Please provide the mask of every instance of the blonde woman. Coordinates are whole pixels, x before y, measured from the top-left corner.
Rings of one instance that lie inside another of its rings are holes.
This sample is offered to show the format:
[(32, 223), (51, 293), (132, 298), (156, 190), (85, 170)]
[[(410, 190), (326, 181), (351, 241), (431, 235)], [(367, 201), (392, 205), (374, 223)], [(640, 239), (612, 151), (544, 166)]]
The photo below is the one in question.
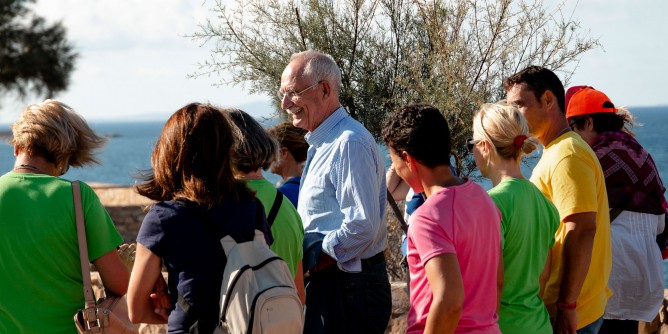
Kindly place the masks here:
[[(83, 285), (77, 237), (71, 182), (60, 177), (72, 166), (79, 167), (97, 163), (94, 153), (106, 140), (96, 134), (74, 110), (59, 101), (47, 100), (41, 103), (28, 106), (12, 126), (15, 161), (13, 170), (0, 177), (0, 333), (76, 333), (72, 317), (84, 304)], [(91, 188), (82, 181), (81, 192), (85, 218), (89, 257), (99, 272), (107, 293), (125, 295), (128, 286), (129, 273), (115, 249), (123, 242), (108, 214)]]
[(549, 316), (541, 298), (542, 288), (549, 272), (549, 253), (554, 241), (554, 236), (559, 224), (559, 217), (555, 206), (528, 180), (523, 175), (520, 168), (521, 156), (532, 152), (538, 145), (537, 139), (528, 132), (528, 124), (517, 108), (501, 102), (492, 104), (484, 104), (475, 116), (473, 122), (473, 139), (469, 141), (467, 147), (473, 154), (476, 163), (482, 175), (492, 181), (494, 188), (488, 191), (502, 214), (501, 238), (504, 269), (504, 276), (499, 317), (499, 325), (502, 333), (552, 333)]

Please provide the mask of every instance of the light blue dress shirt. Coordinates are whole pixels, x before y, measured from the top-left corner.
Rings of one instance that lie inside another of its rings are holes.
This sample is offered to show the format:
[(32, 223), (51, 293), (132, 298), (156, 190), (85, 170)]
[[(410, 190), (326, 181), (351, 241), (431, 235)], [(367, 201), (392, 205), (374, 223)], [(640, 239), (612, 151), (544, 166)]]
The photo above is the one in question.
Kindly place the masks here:
[(299, 194), (298, 211), (302, 218), (306, 233), (317, 232), (325, 235), (322, 246), (323, 251), (337, 260), (340, 269), (347, 272), (362, 272), (361, 259), (368, 258), (384, 250), (387, 245), (387, 233), (385, 213), (386, 189), (384, 163), (374, 138), (362, 124), (350, 117), (344, 108), (340, 107), (313, 131), (304, 136), (310, 146), (308, 152)]

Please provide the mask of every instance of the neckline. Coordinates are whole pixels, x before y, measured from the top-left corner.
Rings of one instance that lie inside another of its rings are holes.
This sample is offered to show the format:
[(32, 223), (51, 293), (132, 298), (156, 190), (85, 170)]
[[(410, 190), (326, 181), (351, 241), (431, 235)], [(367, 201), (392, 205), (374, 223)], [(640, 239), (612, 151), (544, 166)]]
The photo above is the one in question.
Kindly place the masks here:
[(18, 164), (20, 165), (14, 167), (13, 170), (13, 171), (21, 173), (21, 172), (17, 171), (21, 169), (28, 170), (38, 173), (30, 173), (33, 174), (40, 174), (49, 175), (45, 171), (40, 168), (33, 165), (27, 164)]

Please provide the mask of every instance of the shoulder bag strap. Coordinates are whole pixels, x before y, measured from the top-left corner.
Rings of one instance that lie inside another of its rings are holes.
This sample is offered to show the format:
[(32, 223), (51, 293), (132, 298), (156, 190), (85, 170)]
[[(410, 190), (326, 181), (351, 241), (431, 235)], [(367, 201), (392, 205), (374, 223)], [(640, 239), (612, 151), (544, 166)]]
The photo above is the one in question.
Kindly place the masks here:
[(268, 223), (270, 228), (271, 228), (280, 208), (283, 199), (283, 195), (277, 188), (275, 199), (269, 213), (267, 217), (267, 221)]
[[(80, 183), (79, 181), (72, 181), (72, 187), (73, 199), (74, 203), (76, 220), (78, 241), (83, 282), (83, 288), (85, 300), (85, 309), (87, 310), (83, 317), (86, 318), (89, 309), (94, 312), (95, 304), (95, 299), (92, 287), (90, 272), (90, 264), (88, 254), (85, 225), (84, 217), (81, 198)], [(95, 319), (94, 314), (87, 319)]]
[(389, 190), (386, 190), (387, 194), (386, 193), (386, 198), (388, 203), (392, 209), (396, 217), (400, 224), (400, 226), (405, 235), (406, 233), (407, 235), (408, 226), (404, 219), (404, 218), (401, 212), (393, 198)]

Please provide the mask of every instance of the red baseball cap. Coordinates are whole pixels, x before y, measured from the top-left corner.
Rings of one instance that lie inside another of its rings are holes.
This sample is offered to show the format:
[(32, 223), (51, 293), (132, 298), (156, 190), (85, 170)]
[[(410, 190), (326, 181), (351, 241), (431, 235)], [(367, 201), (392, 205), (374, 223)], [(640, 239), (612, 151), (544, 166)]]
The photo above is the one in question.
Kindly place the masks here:
[(597, 113), (616, 113), (617, 111), (614, 105), (604, 93), (591, 87), (586, 87), (579, 86), (577, 87), (573, 87), (568, 91), (574, 90), (575, 92), (571, 94), (567, 106), (566, 117), (569, 118), (574, 116), (578, 116)]

